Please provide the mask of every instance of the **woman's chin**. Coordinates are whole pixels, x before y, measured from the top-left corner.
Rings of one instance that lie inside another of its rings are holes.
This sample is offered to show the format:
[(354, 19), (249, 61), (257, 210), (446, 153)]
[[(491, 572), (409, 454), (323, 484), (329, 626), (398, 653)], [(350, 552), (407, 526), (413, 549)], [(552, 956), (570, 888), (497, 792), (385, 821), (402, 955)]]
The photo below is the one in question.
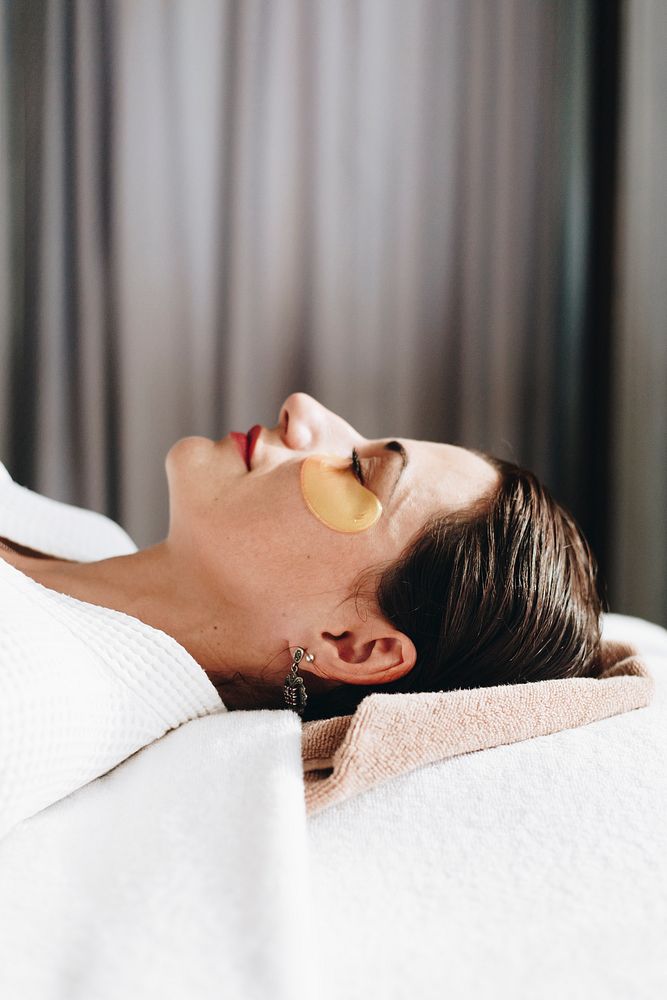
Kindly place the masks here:
[(175, 528), (178, 535), (184, 525), (187, 534), (193, 525), (210, 516), (211, 506), (220, 491), (220, 480), (226, 478), (226, 470), (215, 450), (215, 444), (211, 439), (201, 436), (189, 436), (178, 439), (170, 448), (164, 460), (168, 486), (170, 520), (169, 535), (172, 536)]
[(214, 442), (210, 439), (200, 436), (189, 436), (177, 440), (170, 448), (165, 459), (165, 465), (170, 497), (173, 498), (185, 492), (188, 496), (201, 492), (203, 485), (212, 478), (212, 458), (214, 454)]
[(170, 448), (165, 459), (165, 467), (169, 475), (170, 469), (186, 464), (204, 464), (210, 462), (214, 442), (210, 439), (202, 436), (189, 436), (178, 439)]

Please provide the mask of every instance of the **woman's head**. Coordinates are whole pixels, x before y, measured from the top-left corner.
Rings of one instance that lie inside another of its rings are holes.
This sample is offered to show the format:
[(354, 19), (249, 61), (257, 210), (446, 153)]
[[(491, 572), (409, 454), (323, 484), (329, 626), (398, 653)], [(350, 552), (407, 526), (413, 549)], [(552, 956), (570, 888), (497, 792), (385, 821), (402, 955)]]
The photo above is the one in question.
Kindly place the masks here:
[[(597, 674), (600, 637), (600, 615), (606, 605), (599, 594), (596, 561), (585, 538), (571, 514), (557, 502), (532, 473), (512, 463), (488, 456), (501, 478), (496, 492), (467, 510), (441, 514), (431, 518), (397, 561), (383, 568), (378, 582), (377, 575), (358, 581), (359, 593), (372, 588), (383, 616), (412, 639), (417, 652), (415, 668), (383, 689), (388, 692), (451, 690)], [(308, 719), (351, 712), (370, 689), (356, 689), (344, 686), (310, 704)]]
[[(509, 655), (507, 670), (527, 671), (525, 631), (543, 627), (541, 657), (568, 640), (573, 650), (581, 640), (584, 618), (590, 627), (595, 608), (585, 611), (586, 595), (568, 592), (583, 584), (593, 562), (573, 523), (528, 473), (517, 479), (513, 466), (452, 445), (402, 439), (369, 440), (310, 397), (299, 393), (284, 401), (277, 428), (262, 430), (248, 469), (233, 439), (181, 438), (166, 456), (171, 501), (168, 546), (194, 567), (225, 649), (223, 678), (233, 665), (248, 678), (260, 676), (279, 693), (291, 646), (304, 645), (317, 657), (305, 674), (312, 712), (333, 714), (345, 703), (351, 709), (367, 688), (418, 690), (462, 686), (455, 678), (488, 676), (482, 666), (503, 650)], [(357, 451), (367, 488), (381, 501), (382, 515), (362, 531), (345, 530), (345, 510), (336, 530), (318, 506), (318, 456), (336, 456), (350, 464), (339, 474), (355, 493), (352, 449)], [(572, 619), (546, 621), (545, 603), (572, 600)], [(314, 494), (303, 475), (306, 459), (315, 470)]]

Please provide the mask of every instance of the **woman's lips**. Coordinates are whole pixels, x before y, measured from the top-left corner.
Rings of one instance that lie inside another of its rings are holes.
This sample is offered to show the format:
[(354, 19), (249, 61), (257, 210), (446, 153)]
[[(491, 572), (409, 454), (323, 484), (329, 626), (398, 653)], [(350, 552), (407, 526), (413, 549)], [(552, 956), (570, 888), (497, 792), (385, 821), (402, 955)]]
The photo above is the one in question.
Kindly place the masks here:
[(248, 470), (251, 471), (251, 461), (253, 452), (257, 441), (263, 429), (262, 425), (255, 425), (245, 434), (238, 432), (230, 432), (230, 437), (233, 439), (239, 450)]

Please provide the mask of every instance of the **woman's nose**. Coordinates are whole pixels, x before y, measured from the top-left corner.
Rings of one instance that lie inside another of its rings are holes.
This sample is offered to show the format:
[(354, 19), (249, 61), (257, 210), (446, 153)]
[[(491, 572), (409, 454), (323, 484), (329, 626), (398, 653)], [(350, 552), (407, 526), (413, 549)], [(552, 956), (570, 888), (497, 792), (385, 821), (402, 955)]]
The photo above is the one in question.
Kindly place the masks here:
[(317, 420), (317, 409), (323, 409), (317, 401), (305, 393), (298, 392), (288, 396), (281, 407), (279, 418), (280, 429), (283, 440), (288, 447), (298, 450), (304, 450), (313, 446)]
[(288, 447), (298, 450), (326, 448), (347, 447), (348, 443), (359, 440), (359, 436), (351, 426), (308, 394), (299, 392), (291, 394), (284, 402), (280, 410), (279, 420), (281, 437)]

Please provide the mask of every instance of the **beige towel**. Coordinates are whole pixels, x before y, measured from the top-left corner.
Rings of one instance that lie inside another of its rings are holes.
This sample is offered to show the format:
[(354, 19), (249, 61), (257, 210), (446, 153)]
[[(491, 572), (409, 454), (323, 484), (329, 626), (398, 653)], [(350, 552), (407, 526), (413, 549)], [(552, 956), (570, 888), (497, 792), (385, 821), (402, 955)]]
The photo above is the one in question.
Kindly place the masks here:
[(307, 808), (309, 815), (357, 794), (381, 782), (414, 768), (455, 756), (554, 733), (646, 706), (651, 700), (655, 683), (632, 645), (603, 640), (600, 676), (552, 680), (432, 693), (396, 694), (372, 694), (362, 701), (353, 715), (309, 722), (303, 725), (302, 750)]

